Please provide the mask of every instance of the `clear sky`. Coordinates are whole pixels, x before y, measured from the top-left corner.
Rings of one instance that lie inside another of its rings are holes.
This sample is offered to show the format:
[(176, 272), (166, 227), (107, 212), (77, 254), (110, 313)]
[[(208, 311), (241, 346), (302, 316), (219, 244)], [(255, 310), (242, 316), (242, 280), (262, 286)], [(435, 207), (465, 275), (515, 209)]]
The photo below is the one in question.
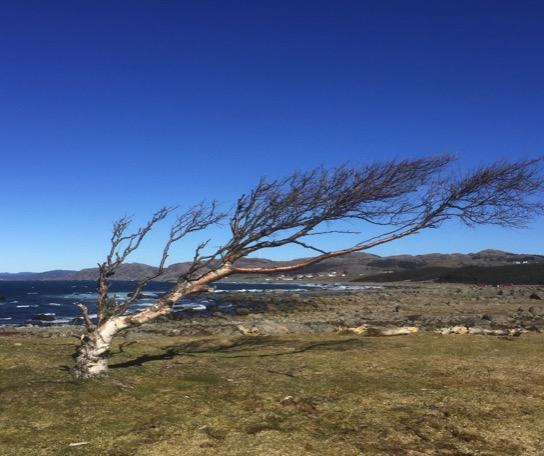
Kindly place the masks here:
[[(339, 1), (107, 1), (103, 0), (51, 1), (11, 0), (0, 4), (0, 136), (1, 172), (0, 271), (39, 271), (58, 268), (75, 269), (92, 266), (104, 256), (112, 220), (126, 212), (141, 220), (162, 204), (188, 205), (204, 197), (220, 199), (227, 206), (262, 175), (280, 176), (295, 169), (451, 152), (459, 156), (461, 169), (498, 159), (535, 157), (544, 154), (544, 5), (541, 1)], [(540, 220), (521, 231), (484, 227), (469, 230), (453, 223), (438, 231), (427, 232), (375, 249), (376, 254), (478, 251), (487, 248), (544, 254), (544, 222)], [(165, 231), (159, 230), (131, 260), (154, 264)], [(172, 261), (189, 259), (194, 241), (176, 248)], [(274, 258), (300, 256), (297, 249), (265, 253)], [(351, 239), (329, 238), (323, 245), (343, 245)]]

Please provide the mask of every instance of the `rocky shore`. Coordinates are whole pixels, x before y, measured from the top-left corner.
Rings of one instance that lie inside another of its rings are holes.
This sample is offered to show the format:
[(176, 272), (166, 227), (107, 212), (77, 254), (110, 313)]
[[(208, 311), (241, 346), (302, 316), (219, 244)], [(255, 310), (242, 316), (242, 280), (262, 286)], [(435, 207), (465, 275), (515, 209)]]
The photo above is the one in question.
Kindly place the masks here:
[[(280, 292), (269, 292), (260, 294), (228, 293), (213, 296), (215, 303), (205, 315), (199, 312), (187, 313), (158, 321), (127, 332), (124, 337), (131, 338), (147, 337), (155, 335), (190, 336), (257, 334), (264, 335), (295, 333), (305, 334), (316, 333), (332, 333), (351, 328), (416, 328), (422, 331), (436, 331), (445, 334), (453, 333), (482, 334), (504, 334), (509, 330), (544, 332), (544, 286), (487, 287), (483, 286), (421, 283), (398, 283), (379, 288), (331, 292), (325, 291), (302, 293)], [(82, 327), (65, 325), (50, 327), (20, 326), (0, 326), (0, 335), (16, 334), (43, 337), (78, 335)]]

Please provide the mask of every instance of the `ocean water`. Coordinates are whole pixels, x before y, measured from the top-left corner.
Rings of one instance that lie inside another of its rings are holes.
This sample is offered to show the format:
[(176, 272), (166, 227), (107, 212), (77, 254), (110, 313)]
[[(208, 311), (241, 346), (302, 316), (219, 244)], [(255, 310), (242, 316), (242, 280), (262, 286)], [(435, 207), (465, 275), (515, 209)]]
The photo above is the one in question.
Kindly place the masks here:
[[(0, 281), (0, 325), (11, 325), (34, 324), (42, 325), (61, 324), (81, 324), (81, 314), (77, 304), (82, 303), (88, 306), (92, 315), (96, 312), (96, 282), (88, 281)], [(256, 293), (280, 290), (302, 292), (321, 290), (343, 290), (351, 288), (362, 289), (366, 286), (349, 286), (330, 284), (323, 285), (290, 283), (216, 283), (215, 288), (215, 293), (221, 293), (227, 291), (236, 291), (248, 293)], [(196, 296), (178, 302), (174, 308), (175, 312), (182, 314), (193, 315), (198, 312), (204, 315), (211, 314), (207, 309), (215, 303), (209, 296), (205, 297)], [(163, 293), (169, 290), (173, 284), (168, 283), (152, 282), (145, 290), (142, 298), (134, 303), (130, 311), (134, 312), (142, 309), (150, 305)], [(120, 301), (126, 298), (128, 293), (134, 289), (135, 282), (113, 282), (110, 288), (111, 293)]]

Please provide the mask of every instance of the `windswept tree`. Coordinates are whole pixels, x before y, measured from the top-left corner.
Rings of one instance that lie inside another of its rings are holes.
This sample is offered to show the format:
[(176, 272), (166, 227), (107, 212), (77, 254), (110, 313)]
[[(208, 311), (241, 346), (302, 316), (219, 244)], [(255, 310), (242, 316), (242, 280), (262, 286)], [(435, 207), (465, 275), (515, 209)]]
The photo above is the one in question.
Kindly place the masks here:
[[(105, 260), (99, 264), (97, 322), (90, 318), (88, 308), (80, 303), (85, 327), (76, 355), (75, 375), (79, 378), (90, 378), (106, 374), (108, 354), (114, 337), (120, 331), (139, 326), (171, 313), (175, 302), (192, 294), (209, 291), (213, 282), (236, 273), (255, 274), (287, 272), (313, 265), (326, 259), (364, 250), (431, 228), (437, 228), (448, 219), (457, 219), (467, 225), (492, 224), (508, 227), (523, 227), (535, 215), (544, 213), (542, 194), (544, 186), (539, 159), (513, 162), (498, 162), (461, 175), (449, 172), (453, 159), (449, 156), (382, 162), (360, 167), (344, 166), (329, 170), (320, 168), (305, 172), (297, 172), (285, 178), (272, 180), (262, 179), (252, 191), (241, 196), (229, 213), (221, 213), (216, 204), (199, 203), (176, 217), (164, 246), (160, 262), (154, 273), (141, 280), (125, 300), (120, 302), (109, 294), (109, 282), (130, 254), (135, 251), (154, 226), (169, 216), (174, 208), (164, 208), (155, 213), (146, 225), (130, 232), (130, 218), (125, 217), (114, 223), (110, 248)], [(128, 312), (148, 283), (164, 273), (172, 246), (190, 234), (201, 231), (224, 220), (230, 231), (230, 239), (223, 245), (210, 251), (208, 240), (199, 244), (188, 268), (177, 277), (170, 290), (144, 310)], [(336, 222), (349, 221), (383, 227), (382, 234), (338, 250), (322, 250), (313, 241), (319, 236), (335, 233)], [(238, 260), (264, 249), (280, 247), (291, 244), (308, 249), (315, 256), (296, 262), (268, 267), (243, 267)]]

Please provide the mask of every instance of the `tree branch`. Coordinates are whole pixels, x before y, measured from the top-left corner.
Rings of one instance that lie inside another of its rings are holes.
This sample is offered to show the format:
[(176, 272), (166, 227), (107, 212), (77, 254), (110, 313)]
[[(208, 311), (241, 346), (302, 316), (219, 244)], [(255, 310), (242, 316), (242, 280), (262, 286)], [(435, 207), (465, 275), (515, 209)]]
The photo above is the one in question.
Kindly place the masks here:
[(95, 329), (95, 325), (93, 324), (91, 319), (89, 315), (89, 310), (87, 306), (81, 303), (80, 303), (76, 305), (80, 308), (84, 322), (86, 328), (89, 333), (94, 331), (93, 330)]

